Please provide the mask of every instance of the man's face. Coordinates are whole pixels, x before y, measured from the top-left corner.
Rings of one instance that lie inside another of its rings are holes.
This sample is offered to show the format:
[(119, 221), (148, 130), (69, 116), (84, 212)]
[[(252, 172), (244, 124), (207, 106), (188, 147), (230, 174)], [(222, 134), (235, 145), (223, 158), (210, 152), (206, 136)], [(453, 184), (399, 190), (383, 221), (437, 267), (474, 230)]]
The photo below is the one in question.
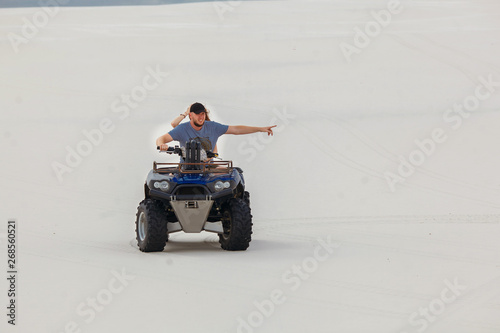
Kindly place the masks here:
[(191, 119), (192, 119), (195, 126), (201, 127), (203, 126), (206, 119), (206, 113), (204, 112), (197, 114), (193, 112), (190, 113)]

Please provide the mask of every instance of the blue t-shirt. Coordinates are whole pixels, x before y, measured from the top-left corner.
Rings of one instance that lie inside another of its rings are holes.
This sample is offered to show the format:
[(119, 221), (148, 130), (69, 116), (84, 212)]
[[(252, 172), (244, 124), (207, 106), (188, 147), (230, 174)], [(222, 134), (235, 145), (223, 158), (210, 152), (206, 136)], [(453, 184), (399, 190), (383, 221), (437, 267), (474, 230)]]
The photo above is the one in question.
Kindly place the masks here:
[(229, 126), (221, 124), (216, 122), (210, 121), (205, 121), (203, 127), (198, 131), (193, 128), (189, 122), (181, 124), (176, 127), (168, 133), (174, 140), (179, 142), (181, 147), (185, 147), (187, 142), (194, 140), (201, 142), (202, 148), (208, 151), (213, 151), (217, 142), (218, 138), (227, 132)]

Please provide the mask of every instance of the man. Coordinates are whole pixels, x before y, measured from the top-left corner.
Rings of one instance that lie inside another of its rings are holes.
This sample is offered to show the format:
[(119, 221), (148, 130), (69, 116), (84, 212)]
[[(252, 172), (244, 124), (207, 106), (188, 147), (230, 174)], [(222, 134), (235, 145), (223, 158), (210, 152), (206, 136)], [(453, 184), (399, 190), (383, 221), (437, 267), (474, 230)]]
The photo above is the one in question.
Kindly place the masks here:
[(202, 148), (208, 151), (213, 151), (219, 137), (225, 134), (230, 134), (239, 135), (250, 134), (260, 132), (266, 132), (270, 135), (274, 135), (272, 129), (277, 125), (264, 127), (236, 126), (228, 126), (215, 122), (206, 120), (207, 109), (200, 103), (194, 103), (190, 108), (189, 116), (191, 122), (180, 124), (168, 133), (161, 136), (156, 140), (156, 144), (162, 150), (168, 150), (167, 142), (178, 141), (183, 148), (188, 142), (194, 139), (202, 144)]

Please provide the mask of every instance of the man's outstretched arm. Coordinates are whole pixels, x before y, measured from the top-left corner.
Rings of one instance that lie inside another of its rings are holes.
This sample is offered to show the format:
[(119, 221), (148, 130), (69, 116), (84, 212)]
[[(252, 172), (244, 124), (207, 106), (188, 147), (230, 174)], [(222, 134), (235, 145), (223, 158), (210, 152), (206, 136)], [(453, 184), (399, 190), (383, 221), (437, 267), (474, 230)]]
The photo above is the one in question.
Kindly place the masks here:
[(172, 141), (173, 141), (173, 139), (170, 134), (167, 133), (162, 136), (161, 136), (156, 140), (156, 144), (158, 147), (159, 145), (161, 150), (165, 150), (168, 149), (168, 145), (165, 145), (168, 143)]
[(229, 126), (228, 129), (225, 134), (229, 134), (240, 135), (250, 134), (260, 132), (267, 132), (269, 136), (270, 135), (274, 135), (273, 134), (272, 128), (276, 127), (278, 125), (274, 125), (274, 126), (261, 127), (241, 126)]

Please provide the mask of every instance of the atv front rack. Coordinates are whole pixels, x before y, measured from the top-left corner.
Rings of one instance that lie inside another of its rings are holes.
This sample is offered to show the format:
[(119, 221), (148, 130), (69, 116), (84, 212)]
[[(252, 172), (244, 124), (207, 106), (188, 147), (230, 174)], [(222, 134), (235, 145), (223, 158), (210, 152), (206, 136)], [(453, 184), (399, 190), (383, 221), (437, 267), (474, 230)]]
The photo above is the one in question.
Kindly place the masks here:
[(153, 162), (153, 172), (163, 174), (174, 173), (188, 174), (203, 173), (230, 173), (234, 169), (232, 161), (213, 161), (209, 163), (161, 163)]

